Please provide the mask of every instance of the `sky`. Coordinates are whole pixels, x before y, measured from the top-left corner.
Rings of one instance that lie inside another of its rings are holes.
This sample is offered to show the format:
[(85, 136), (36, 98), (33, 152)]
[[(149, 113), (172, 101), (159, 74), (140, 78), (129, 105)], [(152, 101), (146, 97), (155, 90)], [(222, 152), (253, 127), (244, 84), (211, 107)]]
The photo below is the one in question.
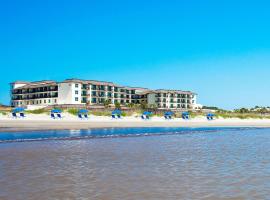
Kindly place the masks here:
[(9, 104), (10, 98), (9, 83), (18, 80), (30, 81), (43, 80), (55, 80), (59, 81), (69, 78), (76, 78), (96, 80), (111, 81), (121, 85), (144, 87), (155, 89), (171, 89), (190, 90), (198, 93), (198, 103), (205, 105), (229, 109), (241, 107), (270, 106), (270, 1), (223, 0), (155, 0), (151, 1), (145, 0), (115, 0), (111, 1), (99, 0), (77, 0), (72, 1), (46, 0), (42, 1), (30, 0), (0, 0), (0, 69), (2, 73), (0, 80), (0, 103)]

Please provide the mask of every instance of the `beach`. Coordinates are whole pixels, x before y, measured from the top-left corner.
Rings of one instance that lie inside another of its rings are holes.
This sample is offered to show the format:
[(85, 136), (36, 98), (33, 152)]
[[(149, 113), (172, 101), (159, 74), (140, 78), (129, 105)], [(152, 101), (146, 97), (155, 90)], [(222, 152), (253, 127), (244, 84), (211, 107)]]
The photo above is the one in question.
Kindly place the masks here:
[(20, 118), (14, 119), (8, 115), (4, 116), (5, 115), (0, 116), (0, 132), (10, 131), (45, 130), (80, 129), (103, 128), (111, 128), (115, 127), (119, 128), (123, 127), (270, 127), (270, 119), (236, 119), (238, 118), (223, 119), (221, 118), (212, 120), (208, 120), (204, 117), (193, 118), (189, 120), (185, 120), (178, 118), (167, 120), (162, 117), (153, 117), (149, 120), (142, 120), (139, 116), (123, 117), (120, 119), (112, 119), (108, 116), (96, 116), (90, 115), (88, 119), (82, 120), (73, 115), (66, 113), (62, 119), (51, 119), (49, 115), (43, 114), (29, 114), (24, 119)]

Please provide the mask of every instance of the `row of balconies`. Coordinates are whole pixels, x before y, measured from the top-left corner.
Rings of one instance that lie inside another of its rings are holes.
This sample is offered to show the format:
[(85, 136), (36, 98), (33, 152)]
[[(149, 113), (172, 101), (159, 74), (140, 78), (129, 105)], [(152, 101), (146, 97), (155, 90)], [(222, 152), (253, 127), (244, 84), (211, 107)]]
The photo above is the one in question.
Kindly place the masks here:
[(20, 96), (12, 97), (12, 100), (27, 100), (36, 99), (51, 98), (57, 98), (58, 96), (58, 94), (54, 94), (56, 95), (40, 95), (26, 96), (27, 97)]
[(180, 98), (194, 98), (190, 95), (184, 94), (172, 94), (168, 95), (170, 94), (166, 94), (160, 95), (162, 94), (158, 94), (154, 96), (159, 98), (162, 97)]
[(41, 87), (37, 88), (21, 89), (14, 89), (12, 92), (12, 94), (21, 94), (36, 93), (47, 92), (54, 91), (58, 91), (58, 86), (53, 86), (55, 87)]
[[(114, 99), (114, 100), (110, 98), (107, 100), (110, 100), (112, 104), (112, 102), (116, 103), (114, 102), (124, 103), (128, 103), (132, 102), (128, 99), (129, 100), (125, 99)], [(105, 102), (105, 99), (101, 98), (92, 98), (91, 101), (91, 103), (96, 104), (102, 103), (101, 104)], [(87, 102), (86, 101), (86, 99), (84, 99), (83, 103)]]
[[(130, 94), (135, 94), (135, 90), (120, 89), (116, 87), (108, 86), (100, 86), (92, 85), (91, 87), (91, 90), (98, 91), (105, 91), (116, 92)], [(89, 86), (83, 86), (82, 89), (87, 90), (89, 90), (90, 88)]]
[(154, 101), (157, 103), (163, 103), (161, 102), (166, 103), (166, 102), (171, 103), (190, 103), (190, 100), (183, 100), (179, 101), (181, 100), (177, 101), (174, 101), (170, 100), (172, 101), (162, 100), (163, 101), (159, 100)]
[(182, 104), (178, 104), (175, 106), (176, 105), (171, 105), (167, 106), (165, 103), (164, 105), (158, 104), (158, 106), (157, 104), (158, 108), (169, 108), (167, 107), (172, 108), (191, 108), (191, 106), (189, 105)]

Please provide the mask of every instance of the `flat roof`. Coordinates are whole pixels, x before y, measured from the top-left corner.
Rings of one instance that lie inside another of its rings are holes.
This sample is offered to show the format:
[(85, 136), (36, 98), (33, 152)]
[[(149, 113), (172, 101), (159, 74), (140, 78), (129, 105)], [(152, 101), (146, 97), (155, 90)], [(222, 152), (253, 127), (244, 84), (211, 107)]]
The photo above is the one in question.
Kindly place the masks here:
[(140, 94), (157, 93), (172, 93), (191, 94), (196, 94), (196, 93), (189, 91), (176, 90), (168, 89), (154, 89), (156, 90), (141, 87), (137, 87), (123, 86), (118, 85), (112, 82), (104, 81), (90, 80), (86, 80), (74, 78), (69, 78), (71, 79), (66, 79), (62, 81), (59, 82), (51, 80), (45, 80), (29, 82), (25, 81), (16, 81), (9, 84), (24, 84), (26, 85), (16, 88), (17, 89), (29, 88), (47, 85), (55, 85), (59, 83), (77, 83), (86, 84), (105, 85), (112, 86), (127, 89), (140, 90), (143, 92)]

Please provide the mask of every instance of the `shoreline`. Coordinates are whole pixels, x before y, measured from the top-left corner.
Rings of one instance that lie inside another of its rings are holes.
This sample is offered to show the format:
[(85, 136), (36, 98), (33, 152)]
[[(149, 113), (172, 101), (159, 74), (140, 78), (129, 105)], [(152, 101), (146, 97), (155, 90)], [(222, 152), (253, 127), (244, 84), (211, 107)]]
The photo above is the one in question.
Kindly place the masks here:
[(5, 118), (7, 119), (0, 118), (0, 132), (28, 131), (47, 130), (64, 130), (73, 129), (71, 130), (102, 128), (122, 128), (145, 127), (251, 127), (266, 128), (270, 128), (270, 119), (217, 119), (210, 121), (203, 118), (197, 118), (188, 120), (176, 119), (168, 120), (158, 117), (151, 119), (147, 121), (132, 117), (128, 117), (121, 119), (113, 120), (108, 117), (94, 117), (87, 120), (79, 120), (74, 117), (72, 118), (68, 117), (63, 119), (59, 119), (55, 120), (47, 118), (34, 119), (31, 117), (24, 119), (17, 119)]

